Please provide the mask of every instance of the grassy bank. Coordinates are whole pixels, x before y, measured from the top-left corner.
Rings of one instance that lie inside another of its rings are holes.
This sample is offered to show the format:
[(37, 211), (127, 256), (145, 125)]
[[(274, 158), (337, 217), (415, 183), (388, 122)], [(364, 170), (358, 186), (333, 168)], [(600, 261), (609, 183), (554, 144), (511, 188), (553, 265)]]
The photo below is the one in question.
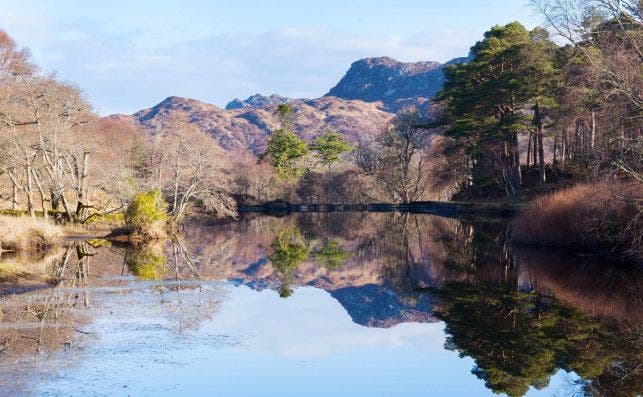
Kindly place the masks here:
[(39, 218), (4, 216), (0, 216), (0, 251), (28, 251), (32, 252), (43, 251), (50, 247), (57, 245), (61, 242), (64, 235), (63, 229), (59, 226)]
[(514, 231), (514, 242), (546, 246), (567, 247), (616, 255), (643, 263), (643, 219), (641, 219), (641, 199), (643, 195), (643, 188), (640, 183), (623, 183), (580, 184), (542, 197), (536, 198), (516, 220)]

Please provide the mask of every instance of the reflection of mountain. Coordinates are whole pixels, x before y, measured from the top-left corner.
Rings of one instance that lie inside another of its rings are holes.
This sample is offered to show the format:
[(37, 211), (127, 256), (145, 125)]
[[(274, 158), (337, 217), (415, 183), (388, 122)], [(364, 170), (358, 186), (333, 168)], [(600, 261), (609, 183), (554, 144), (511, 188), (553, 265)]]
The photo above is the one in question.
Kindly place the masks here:
[(337, 300), (346, 310), (355, 323), (369, 327), (388, 328), (404, 322), (411, 322), (422, 323), (439, 321), (432, 314), (435, 298), (428, 294), (422, 294), (416, 300), (406, 301), (396, 292), (383, 286), (370, 284), (358, 287), (345, 287), (330, 292), (331, 296)]
[[(507, 224), (447, 220), (427, 215), (368, 214), (347, 222), (346, 214), (301, 215), (284, 218), (264, 218), (239, 222), (217, 236), (206, 233), (203, 240), (225, 238), (226, 233), (244, 235), (233, 256), (244, 259), (220, 270), (219, 277), (236, 277), (257, 288), (287, 289), (306, 285), (324, 289), (344, 307), (355, 323), (370, 327), (391, 327), (404, 322), (432, 322), (437, 318), (445, 322), (448, 348), (475, 360), (473, 371), (494, 392), (520, 397), (531, 387), (546, 388), (551, 376), (561, 369), (576, 373), (581, 379), (575, 388), (590, 395), (635, 395), (642, 388), (640, 331), (643, 320), (641, 300), (642, 272), (640, 268), (630, 268), (595, 257), (578, 257), (564, 253), (512, 247), (507, 238)], [(353, 254), (339, 267), (325, 268), (312, 257), (288, 262), (286, 273), (275, 270), (284, 267), (264, 262), (278, 246), (287, 249), (278, 256), (292, 259), (287, 247), (306, 247), (312, 252), (326, 241), (334, 241)], [(274, 244), (283, 230), (306, 238), (296, 244)]]
[[(389, 328), (401, 323), (410, 322), (425, 323), (438, 321), (433, 315), (433, 309), (436, 302), (434, 297), (428, 293), (420, 294), (416, 296), (406, 296), (384, 285), (368, 284), (357, 286), (348, 285), (335, 287), (328, 283), (329, 279), (325, 277), (308, 281), (307, 285), (313, 286), (324, 289), (341, 304), (356, 324), (370, 327)], [(258, 277), (264, 267), (269, 271), (271, 265), (266, 257), (251, 264), (236, 277), (229, 280), (236, 284), (242, 284), (258, 292), (267, 289), (278, 289), (281, 281), (277, 275), (271, 273), (270, 277), (264, 278)]]
[[(345, 221), (350, 214), (304, 214), (292, 217), (247, 219), (231, 224), (212, 227), (191, 226), (189, 233), (199, 257), (200, 273), (209, 278), (231, 279), (260, 288), (278, 288), (284, 276), (273, 267), (268, 258), (272, 252), (271, 244), (284, 228), (299, 228), (313, 251), (325, 241), (334, 239), (351, 253), (351, 257), (336, 269), (325, 268), (312, 254), (293, 267), (290, 281), (294, 287), (308, 285), (333, 293), (344, 289), (348, 291), (366, 286), (375, 286), (392, 294), (417, 296), (415, 290), (440, 289), (445, 283), (463, 282), (475, 285), (490, 283), (553, 297), (588, 315), (608, 318), (616, 322), (639, 323), (643, 322), (643, 307), (641, 303), (643, 272), (638, 268), (626, 268), (605, 262), (603, 258), (574, 256), (567, 253), (509, 247), (506, 238), (508, 225), (500, 223), (463, 223), (457, 220), (424, 215), (368, 214)], [(209, 264), (208, 257), (219, 253), (210, 250), (228, 241), (227, 256), (230, 260)], [(400, 305), (405, 310), (413, 310), (407, 305)], [(370, 324), (382, 323), (381, 319)]]

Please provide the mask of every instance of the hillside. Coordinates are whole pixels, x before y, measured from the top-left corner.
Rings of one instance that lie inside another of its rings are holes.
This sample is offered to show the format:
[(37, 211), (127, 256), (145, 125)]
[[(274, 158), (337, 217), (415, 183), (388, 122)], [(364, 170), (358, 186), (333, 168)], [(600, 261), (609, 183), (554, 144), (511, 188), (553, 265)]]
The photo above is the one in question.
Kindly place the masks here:
[[(167, 125), (171, 118), (177, 118), (196, 125), (200, 129), (210, 134), (225, 151), (249, 150), (255, 154), (260, 153), (263, 149), (267, 138), (272, 131), (278, 127), (278, 120), (276, 114), (277, 103), (271, 103), (262, 107), (250, 106), (227, 110), (198, 100), (173, 96), (167, 98), (153, 107), (139, 111), (132, 115), (113, 115), (108, 117), (113, 119), (126, 120), (138, 125), (152, 134)], [(392, 117), (392, 114), (381, 109), (381, 103), (368, 103), (357, 100), (349, 100), (327, 97), (310, 100), (296, 100), (292, 102), (296, 115), (296, 131), (303, 139), (308, 140), (328, 129), (339, 131), (353, 144), (373, 134)]]

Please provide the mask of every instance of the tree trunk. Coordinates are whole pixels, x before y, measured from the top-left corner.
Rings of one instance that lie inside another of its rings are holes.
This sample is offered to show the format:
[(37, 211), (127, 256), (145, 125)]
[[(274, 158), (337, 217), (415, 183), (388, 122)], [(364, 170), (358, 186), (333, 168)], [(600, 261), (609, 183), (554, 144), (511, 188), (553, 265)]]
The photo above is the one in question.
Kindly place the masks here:
[(47, 209), (46, 204), (46, 196), (40, 180), (34, 171), (32, 170), (33, 177), (37, 187), (39, 193), (41, 204), (42, 211), (43, 215), (42, 215), (44, 220), (47, 221), (48, 217)]
[(595, 111), (591, 111), (591, 128), (590, 145), (590, 149), (592, 153), (594, 153), (596, 134), (596, 116)]
[(87, 217), (88, 206), (87, 199), (87, 181), (89, 174), (89, 153), (83, 153), (82, 168), (80, 174), (80, 178), (78, 186), (76, 217), (77, 220), (84, 221)]
[(529, 132), (528, 141), (527, 156), (526, 160), (526, 164), (529, 168), (530, 164), (531, 156), (532, 135), (533, 135), (532, 131)]
[(568, 149), (569, 151), (568, 144), (568, 129), (566, 128), (563, 132), (562, 142), (561, 159), (561, 169), (565, 172), (565, 168), (566, 160), (568, 156)]
[(35, 210), (33, 200), (33, 183), (32, 179), (31, 166), (27, 165), (25, 170), (27, 178), (27, 187), (26, 191), (27, 201), (27, 207), (29, 214), (30, 218), (35, 218)]
[(522, 184), (522, 179), (520, 169), (520, 158), (518, 138), (518, 134), (514, 132), (513, 135), (511, 145), (512, 177), (512, 181), (513, 185), (516, 190), (520, 189)]
[(16, 183), (12, 180), (12, 210), (16, 210), (17, 206), (17, 200), (18, 188)]
[(544, 156), (543, 133), (543, 126), (541, 110), (539, 103), (537, 102), (534, 109), (534, 123), (536, 127), (536, 141), (538, 148), (539, 176), (539, 183), (543, 185), (546, 181), (545, 166)]
[(177, 154), (177, 158), (175, 166), (174, 175), (174, 186), (172, 212), (175, 216), (178, 216), (177, 210), (178, 200), (178, 195), (180, 179), (180, 157), (181, 155), (180, 150), (180, 146)]
[(53, 211), (58, 211), (60, 206), (60, 199), (52, 190), (50, 193), (51, 207)]
[(558, 142), (558, 133), (555, 133), (554, 136), (554, 140), (553, 155), (552, 164), (555, 166), (557, 164), (557, 160)]

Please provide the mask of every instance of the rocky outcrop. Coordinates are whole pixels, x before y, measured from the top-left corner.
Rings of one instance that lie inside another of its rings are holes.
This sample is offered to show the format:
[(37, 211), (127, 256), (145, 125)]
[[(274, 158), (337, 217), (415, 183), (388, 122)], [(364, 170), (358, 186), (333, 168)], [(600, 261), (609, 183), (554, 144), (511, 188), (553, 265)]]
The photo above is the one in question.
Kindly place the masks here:
[(395, 112), (406, 106), (416, 106), (423, 111), (428, 108), (430, 101), (442, 87), (444, 82), (444, 67), (451, 64), (463, 62), (468, 58), (457, 58), (444, 64), (429, 61), (417, 62), (401, 62), (388, 57), (379, 57), (375, 58), (367, 58), (354, 62), (339, 83), (325, 95), (346, 99), (357, 99), (369, 102), (381, 101), (387, 111)]
[(225, 108), (227, 110), (232, 110), (245, 108), (250, 107), (262, 107), (273, 106), (285, 103), (288, 103), (296, 101), (303, 101), (301, 100), (297, 100), (279, 95), (277, 94), (273, 94), (269, 96), (265, 96), (260, 94), (256, 94), (249, 97), (245, 100), (243, 100), (236, 98), (228, 103)]

